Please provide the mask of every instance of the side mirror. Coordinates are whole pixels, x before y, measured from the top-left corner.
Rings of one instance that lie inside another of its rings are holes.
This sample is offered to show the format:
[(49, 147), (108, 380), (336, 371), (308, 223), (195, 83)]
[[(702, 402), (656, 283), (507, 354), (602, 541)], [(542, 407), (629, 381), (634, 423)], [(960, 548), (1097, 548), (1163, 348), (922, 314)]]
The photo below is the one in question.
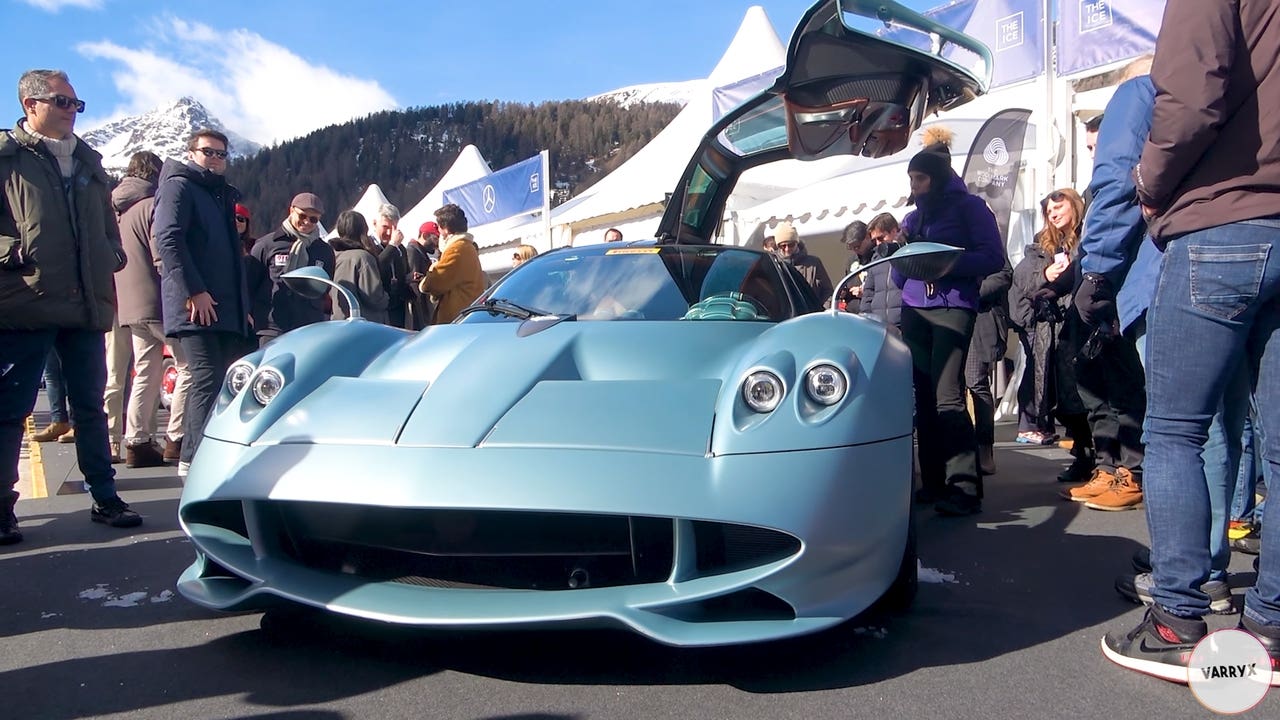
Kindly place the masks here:
[(915, 242), (903, 246), (890, 256), (868, 263), (847, 275), (835, 286), (830, 305), (833, 314), (838, 313), (838, 295), (840, 290), (856, 276), (877, 265), (888, 262), (907, 278), (929, 282), (941, 278), (951, 270), (964, 252), (963, 248), (932, 242)]
[(350, 309), (349, 319), (353, 320), (362, 319), (358, 299), (349, 289), (333, 281), (322, 268), (314, 266), (307, 266), (290, 271), (281, 276), (287, 288), (300, 296), (311, 299), (317, 299), (322, 297), (332, 288), (337, 290)]

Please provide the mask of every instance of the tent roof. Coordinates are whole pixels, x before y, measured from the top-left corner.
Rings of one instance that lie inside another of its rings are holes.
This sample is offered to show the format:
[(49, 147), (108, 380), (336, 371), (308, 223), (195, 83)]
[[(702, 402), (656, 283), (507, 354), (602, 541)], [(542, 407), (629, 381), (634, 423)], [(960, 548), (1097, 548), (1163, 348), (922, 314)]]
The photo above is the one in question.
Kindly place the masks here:
[(785, 49), (762, 7), (754, 6), (749, 8), (729, 47), (709, 76), (676, 118), (632, 158), (577, 197), (552, 211), (552, 223), (556, 225), (605, 222), (609, 216), (647, 205), (664, 203), (667, 194), (677, 183), (687, 161), (714, 120), (713, 91), (717, 88), (782, 67), (785, 62)]
[[(363, 216), (367, 224), (372, 228), (373, 220), (376, 216), (378, 208), (383, 204), (388, 203), (388, 199), (377, 184), (373, 182), (365, 191), (352, 209)], [(336, 226), (323, 237), (330, 239), (337, 236)]]
[(403, 213), (401, 220), (402, 230), (407, 238), (411, 234), (416, 237), (417, 229), (423, 222), (434, 219), (433, 213), (444, 204), (443, 197), (444, 192), (492, 174), (490, 167), (476, 146), (469, 144), (462, 149), (457, 158), (432, 189), (426, 193), (422, 199), (409, 210)]

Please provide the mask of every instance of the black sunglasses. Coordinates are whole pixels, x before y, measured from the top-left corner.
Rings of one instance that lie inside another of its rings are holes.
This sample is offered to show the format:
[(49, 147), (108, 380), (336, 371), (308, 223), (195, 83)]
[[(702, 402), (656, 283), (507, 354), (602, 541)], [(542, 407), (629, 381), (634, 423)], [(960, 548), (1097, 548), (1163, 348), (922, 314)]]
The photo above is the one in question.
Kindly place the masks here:
[(206, 158), (215, 157), (221, 159), (225, 159), (229, 156), (229, 152), (225, 150), (219, 150), (207, 147), (193, 149), (193, 152), (198, 152), (203, 154)]
[(1052, 202), (1061, 202), (1068, 199), (1068, 195), (1064, 192), (1060, 191), (1054, 191), (1045, 197), (1040, 203), (1042, 210), (1046, 210), (1049, 203)]
[(66, 110), (74, 108), (77, 113), (84, 113), (86, 105), (84, 101), (79, 99), (59, 94), (54, 95), (36, 96), (29, 98), (37, 101), (50, 102), (60, 109)]
[(235, 217), (235, 221), (240, 222), (248, 222), (249, 218), (240, 215), (236, 215)]
[(318, 223), (320, 219), (320, 215), (311, 215), (300, 209), (298, 209), (298, 219), (301, 223), (302, 220), (307, 220), (314, 224), (314, 223)]

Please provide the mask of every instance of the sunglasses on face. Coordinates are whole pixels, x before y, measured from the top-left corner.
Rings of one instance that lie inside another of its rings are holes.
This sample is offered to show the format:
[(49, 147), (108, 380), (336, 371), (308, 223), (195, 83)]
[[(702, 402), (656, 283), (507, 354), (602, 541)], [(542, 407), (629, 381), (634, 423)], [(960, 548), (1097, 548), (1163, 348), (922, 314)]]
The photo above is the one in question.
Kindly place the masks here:
[(192, 151), (202, 153), (207, 158), (212, 158), (214, 157), (225, 160), (229, 155), (228, 151), (224, 150), (219, 150), (207, 147), (200, 147)]
[(304, 211), (298, 210), (297, 213), (297, 218), (298, 222), (306, 221), (313, 224), (318, 223), (320, 219), (320, 215), (313, 215), (305, 213)]
[(238, 215), (236, 216), (235, 217), (235, 221), (238, 222), (246, 223), (248, 222), (248, 218), (244, 216), (240, 216)]
[(59, 94), (54, 95), (36, 96), (29, 99), (44, 102), (50, 102), (60, 109), (66, 110), (74, 108), (77, 113), (83, 113), (85, 110), (85, 102), (79, 99)]

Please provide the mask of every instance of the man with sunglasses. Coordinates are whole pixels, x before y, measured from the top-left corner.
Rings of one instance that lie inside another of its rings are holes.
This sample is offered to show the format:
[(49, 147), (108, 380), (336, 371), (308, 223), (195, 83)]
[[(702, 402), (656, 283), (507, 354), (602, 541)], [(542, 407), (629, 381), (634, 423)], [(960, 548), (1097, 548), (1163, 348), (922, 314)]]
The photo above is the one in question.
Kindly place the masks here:
[(245, 263), (253, 309), (254, 327), (261, 347), (282, 334), (303, 326), (325, 320), (328, 294), (318, 299), (309, 299), (296, 294), (285, 285), (280, 276), (299, 267), (320, 266), (331, 278), (335, 270), (335, 252), (318, 232), (324, 204), (316, 194), (302, 191), (293, 197), (285, 219), (271, 232), (258, 239)]
[(115, 312), (114, 272), (126, 263), (110, 200), (110, 180), (102, 168), (100, 156), (73, 133), (76, 116), (85, 109), (63, 71), (33, 69), (20, 76), (18, 94), (24, 114), (12, 130), (0, 131), (0, 545), (22, 541), (14, 509), (17, 498), (18, 465), (25, 418), (33, 411), (41, 375), (50, 349), (55, 347), (63, 365), (75, 432), (77, 460), (92, 496), (91, 520), (117, 527), (134, 527), (143, 521), (117, 494), (109, 455), (104, 396), (106, 369), (104, 333), (111, 328)]
[(249, 331), (249, 301), (240, 239), (234, 221), (234, 208), (241, 194), (225, 180), (229, 143), (224, 133), (205, 127), (194, 132), (187, 142), (187, 163), (167, 159), (162, 169), (154, 205), (152, 233), (161, 261), (162, 311), (165, 335), (176, 338), (186, 356), (191, 380), (185, 402), (184, 431), (178, 470), (182, 478), (202, 439), (203, 429), (221, 387), (226, 370), (239, 355)]

